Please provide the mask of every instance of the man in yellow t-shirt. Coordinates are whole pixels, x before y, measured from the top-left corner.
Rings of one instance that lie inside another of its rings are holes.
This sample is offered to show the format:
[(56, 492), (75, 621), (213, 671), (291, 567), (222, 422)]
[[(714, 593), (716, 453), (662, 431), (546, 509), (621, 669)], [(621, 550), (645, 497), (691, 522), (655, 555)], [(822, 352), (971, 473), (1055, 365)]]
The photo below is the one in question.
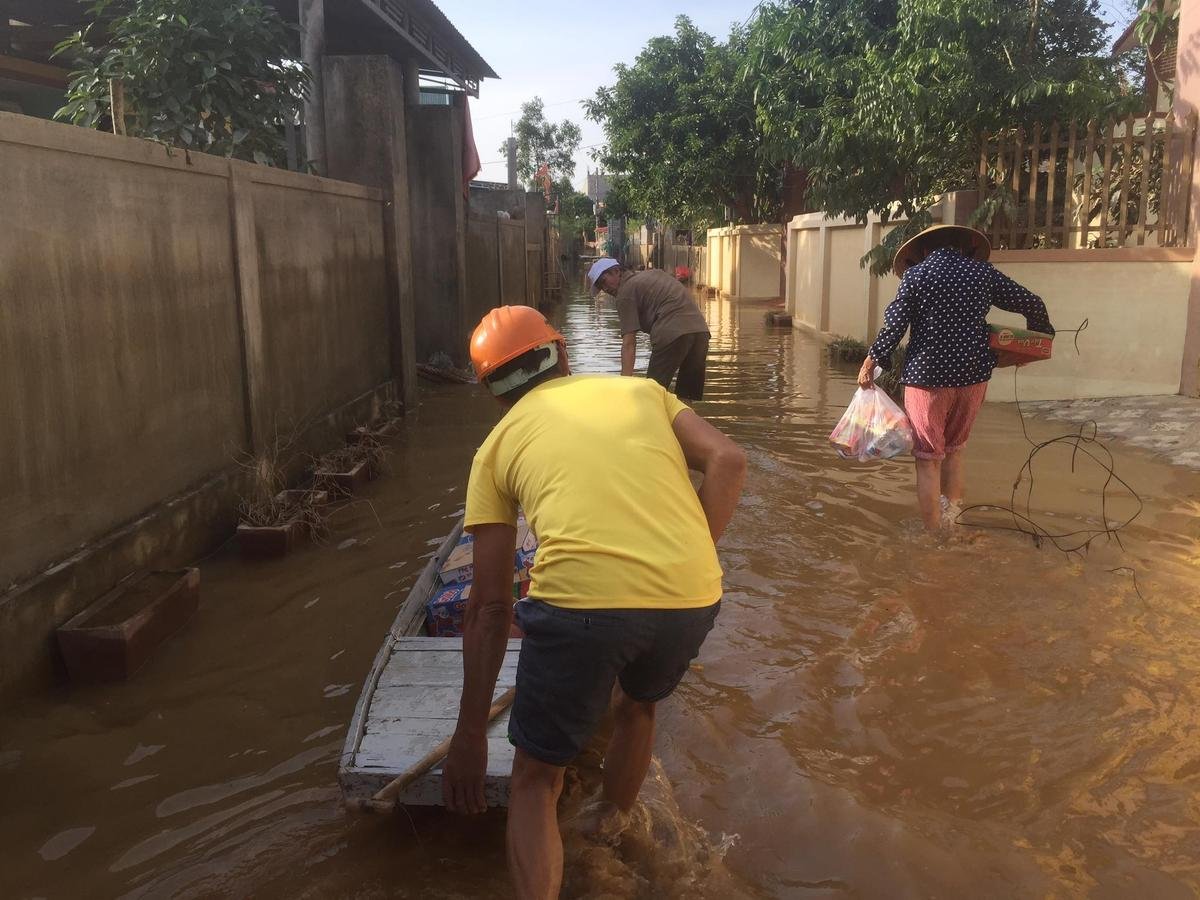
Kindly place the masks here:
[[(452, 812), (483, 812), (487, 717), (513, 616), (511, 580), (518, 506), (540, 541), (528, 599), (516, 603), (516, 622), (524, 633), (508, 736), (516, 748), (509, 807), (508, 856), (518, 898), (557, 898), (562, 876), (562, 849), (555, 813), (565, 765), (583, 748), (612, 701), (616, 721), (604, 762), (604, 799), (621, 812), (631, 810), (648, 769), (654, 734), (655, 704), (672, 694), (716, 619), (722, 588), (715, 544), (735, 511), (745, 474), (745, 455), (733, 442), (650, 379), (569, 375), (564, 338), (534, 309), (512, 305), (489, 312), (472, 335), (472, 359), (481, 381), (509, 410), (475, 455), (469, 481), (465, 524), (474, 534), (475, 581), (465, 618), (464, 687), (457, 729), (443, 770), (444, 800)], [(689, 467), (705, 476), (698, 492), (690, 485)]]

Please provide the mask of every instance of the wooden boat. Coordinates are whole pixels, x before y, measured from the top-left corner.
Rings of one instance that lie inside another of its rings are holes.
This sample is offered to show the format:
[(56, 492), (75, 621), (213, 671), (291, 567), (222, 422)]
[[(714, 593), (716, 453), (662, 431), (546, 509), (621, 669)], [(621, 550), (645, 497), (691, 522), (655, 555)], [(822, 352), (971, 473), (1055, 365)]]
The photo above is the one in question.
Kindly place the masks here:
[[(403, 604), (369, 672), (351, 722), (337, 775), (346, 802), (360, 805), (402, 774), (453, 734), (457, 719), (463, 678), (461, 638), (424, 636), (426, 602), (440, 584), (439, 572), (463, 533), (461, 519), (428, 563)], [(489, 805), (506, 806), (514, 752), (507, 739), (507, 710), (492, 722), (488, 731), (489, 755), (484, 791)], [(396, 798), (398, 803), (413, 805), (442, 805), (440, 764), (414, 782)], [(520, 639), (510, 639), (493, 700), (514, 686)]]

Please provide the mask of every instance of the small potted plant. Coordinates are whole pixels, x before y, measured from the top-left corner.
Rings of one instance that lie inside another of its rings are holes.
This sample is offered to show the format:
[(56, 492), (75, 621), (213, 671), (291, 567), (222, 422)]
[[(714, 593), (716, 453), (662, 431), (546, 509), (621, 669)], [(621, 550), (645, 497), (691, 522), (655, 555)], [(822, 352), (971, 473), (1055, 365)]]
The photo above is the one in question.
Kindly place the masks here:
[(268, 558), (286, 555), (298, 542), (309, 537), (320, 538), (327, 532), (326, 508), (330, 500), (329, 491), (316, 484), (306, 489), (286, 489), (285, 467), (281, 461), (291, 442), (282, 444), (277, 440), (265, 451), (239, 463), (247, 472), (248, 488), (239, 505), (238, 545), (242, 555), (248, 558)]
[(861, 364), (867, 357), (869, 348), (864, 342), (847, 336), (835, 336), (828, 346), (831, 359), (835, 364)]
[(315, 488), (303, 490), (283, 490), (268, 499), (243, 501), (239, 509), (240, 520), (237, 530), (238, 542), (242, 555), (248, 558), (268, 558), (286, 555), (301, 541), (307, 538), (321, 538), (327, 531), (325, 510), (330, 500), (328, 491)]

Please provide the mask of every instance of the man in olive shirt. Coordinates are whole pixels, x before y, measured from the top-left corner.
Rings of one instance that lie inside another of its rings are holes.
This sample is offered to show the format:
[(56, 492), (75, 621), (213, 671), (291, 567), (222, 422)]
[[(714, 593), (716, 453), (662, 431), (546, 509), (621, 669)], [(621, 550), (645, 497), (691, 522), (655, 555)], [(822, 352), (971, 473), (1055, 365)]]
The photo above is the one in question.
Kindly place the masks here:
[(710, 335), (706, 320), (686, 288), (668, 273), (656, 269), (634, 272), (624, 270), (612, 258), (602, 258), (592, 265), (588, 275), (594, 293), (601, 290), (615, 297), (622, 336), (622, 375), (631, 376), (634, 370), (637, 331), (650, 334), (652, 351), (646, 375), (670, 391), (672, 379), (676, 380), (675, 394), (683, 400), (702, 400)]

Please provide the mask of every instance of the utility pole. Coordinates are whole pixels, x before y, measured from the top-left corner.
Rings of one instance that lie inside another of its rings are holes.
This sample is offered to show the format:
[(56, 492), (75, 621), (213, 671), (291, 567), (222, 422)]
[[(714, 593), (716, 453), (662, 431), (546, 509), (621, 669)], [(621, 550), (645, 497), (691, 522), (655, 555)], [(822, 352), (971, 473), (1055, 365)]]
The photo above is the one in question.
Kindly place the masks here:
[(507, 138), (507, 158), (508, 186), (510, 190), (517, 190), (519, 186), (517, 175), (517, 140), (513, 137)]
[(326, 45), (324, 0), (299, 0), (299, 20), (302, 60), (309, 68), (312, 74), (309, 96), (304, 105), (305, 131), (305, 151), (309, 163), (319, 174), (326, 175), (327, 161), (323, 84), (323, 60)]

